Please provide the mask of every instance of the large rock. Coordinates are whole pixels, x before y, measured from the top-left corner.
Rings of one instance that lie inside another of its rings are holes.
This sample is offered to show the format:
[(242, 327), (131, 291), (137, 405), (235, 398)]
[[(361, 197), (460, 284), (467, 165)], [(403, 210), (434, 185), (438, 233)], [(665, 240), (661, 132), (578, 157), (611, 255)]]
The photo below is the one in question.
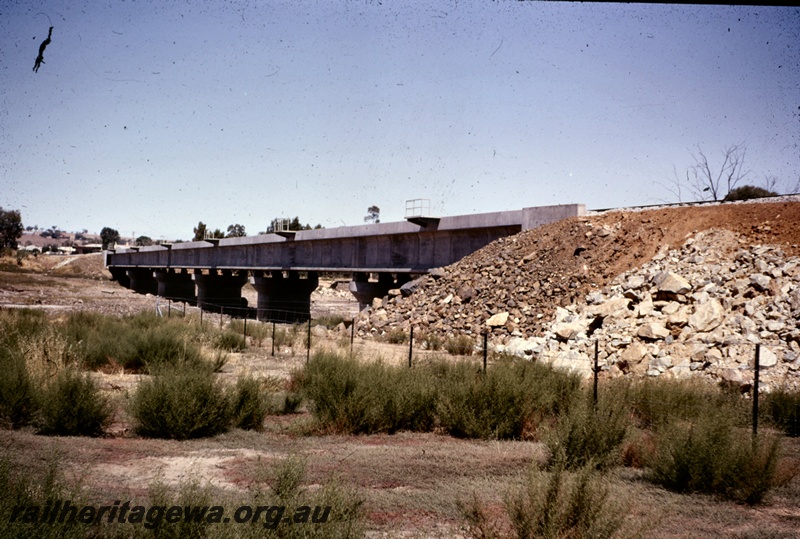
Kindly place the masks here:
[(593, 306), (586, 311), (591, 315), (605, 317), (611, 316), (626, 315), (630, 314), (628, 307), (631, 300), (623, 297), (617, 297), (604, 302), (599, 305)]
[(486, 325), (490, 327), (500, 327), (505, 326), (508, 320), (509, 316), (509, 312), (501, 312), (493, 315), (486, 321)]
[(637, 335), (642, 338), (650, 340), (658, 340), (663, 339), (670, 335), (670, 331), (658, 322), (651, 322), (642, 325), (637, 332)]
[(676, 295), (681, 294), (686, 294), (692, 290), (691, 284), (683, 277), (673, 272), (664, 271), (660, 273), (655, 277), (654, 282), (659, 292)]
[(702, 304), (697, 305), (695, 311), (688, 319), (688, 325), (696, 331), (701, 332), (708, 332), (713, 330), (723, 322), (725, 315), (725, 311), (721, 304), (715, 299), (711, 299)]
[(759, 368), (761, 369), (773, 367), (777, 364), (778, 360), (777, 355), (768, 348), (764, 346), (760, 346), (759, 363)]
[(565, 323), (559, 324), (553, 327), (553, 331), (559, 340), (564, 342), (574, 338), (582, 331), (584, 331), (583, 325), (577, 322), (570, 323)]

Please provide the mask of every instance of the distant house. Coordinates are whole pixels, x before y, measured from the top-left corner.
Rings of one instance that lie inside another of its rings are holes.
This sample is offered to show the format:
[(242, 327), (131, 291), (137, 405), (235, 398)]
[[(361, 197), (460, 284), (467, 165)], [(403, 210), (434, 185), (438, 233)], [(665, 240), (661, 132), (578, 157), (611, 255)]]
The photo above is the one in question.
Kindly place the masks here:
[(98, 253), (102, 251), (102, 243), (89, 243), (82, 245), (75, 245), (75, 250), (76, 254), (81, 254)]

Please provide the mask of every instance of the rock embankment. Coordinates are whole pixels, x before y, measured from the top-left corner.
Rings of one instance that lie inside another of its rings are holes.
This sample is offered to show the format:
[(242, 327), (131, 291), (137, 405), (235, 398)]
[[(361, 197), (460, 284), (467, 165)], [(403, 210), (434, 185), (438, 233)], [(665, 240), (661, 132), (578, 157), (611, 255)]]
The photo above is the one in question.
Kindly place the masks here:
[(606, 372), (612, 375), (672, 376), (699, 375), (746, 385), (751, 378), (755, 344), (761, 342), (762, 366), (769, 383), (797, 383), (800, 305), (797, 257), (800, 253), (800, 202), (783, 202), (770, 204), (747, 204), (609, 213), (566, 220), (496, 241), (462, 260), (376, 300), (357, 320), (359, 335), (379, 335), (396, 327), (446, 336), (459, 334), (478, 335), (489, 330), (496, 349), (588, 372), (595, 339), (600, 339), (600, 358)]
[(679, 378), (697, 375), (747, 388), (752, 382), (756, 343), (760, 345), (761, 380), (769, 386), (799, 387), (800, 383), (800, 257), (786, 257), (781, 247), (766, 245), (748, 245), (739, 235), (725, 230), (712, 230), (699, 233), (678, 249), (660, 253), (642, 267), (619, 275), (606, 289), (590, 292), (581, 302), (557, 309), (543, 335), (529, 338), (513, 337), (494, 347), (499, 351), (536, 359), (589, 374), (592, 366), (596, 340), (600, 367), (611, 375), (673, 376)]

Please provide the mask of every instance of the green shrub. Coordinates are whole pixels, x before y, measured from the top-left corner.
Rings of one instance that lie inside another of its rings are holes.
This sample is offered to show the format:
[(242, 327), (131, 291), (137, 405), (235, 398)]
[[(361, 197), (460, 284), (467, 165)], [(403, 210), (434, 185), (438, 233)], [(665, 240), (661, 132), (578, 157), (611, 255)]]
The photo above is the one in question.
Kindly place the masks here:
[(747, 416), (744, 402), (736, 395), (732, 395), (699, 380), (681, 380), (667, 379), (658, 377), (635, 382), (621, 381), (610, 384), (605, 390), (611, 399), (626, 403), (640, 427), (647, 428), (661, 425), (675, 419), (691, 420), (707, 414), (709, 408), (716, 408), (732, 410), (744, 421)]
[(395, 432), (399, 430), (423, 431), (430, 430), (433, 426), (435, 406), (435, 389), (432, 379), (410, 369), (388, 366), (381, 363), (362, 364), (353, 359), (344, 359), (331, 352), (323, 351), (315, 353), (308, 365), (300, 375), (295, 375), (294, 381), (313, 405), (312, 410), (320, 424), (337, 432), (358, 433)]
[(620, 458), (620, 448), (629, 429), (629, 416), (623, 403), (606, 398), (600, 400), (597, 407), (581, 392), (566, 412), (559, 417), (556, 425), (545, 434), (545, 442), (551, 454), (550, 464), (561, 466), (571, 470), (591, 466), (601, 469), (617, 464)]
[(763, 408), (766, 416), (771, 423), (776, 427), (782, 430), (789, 436), (795, 437), (800, 436), (800, 392), (792, 392), (781, 389), (766, 395)]
[(178, 319), (166, 319), (147, 313), (119, 318), (91, 313), (73, 313), (68, 318), (62, 330), (69, 340), (75, 347), (84, 365), (91, 369), (97, 369), (110, 364), (117, 364), (127, 369), (147, 372), (161, 365), (180, 363), (202, 364), (205, 360), (201, 352), (202, 335), (197, 328)]
[(396, 327), (386, 332), (381, 338), (382, 341), (387, 343), (394, 344), (402, 344), (408, 341), (409, 336), (402, 328)]
[(267, 399), (258, 381), (251, 377), (240, 377), (233, 391), (232, 408), (233, 425), (239, 428), (249, 430), (262, 430), (264, 420), (268, 412), (269, 404)]
[(420, 342), (422, 347), (428, 350), (437, 351), (441, 349), (443, 345), (443, 339), (436, 334), (431, 332), (422, 332), (420, 336), (415, 339)]
[(0, 349), (0, 393), (0, 427), (9, 426), (13, 428), (18, 428), (30, 423), (38, 409), (35, 388), (26, 368), (25, 361), (17, 354), (8, 349)]
[[(364, 519), (363, 500), (354, 489), (346, 486), (335, 480), (325, 480), (319, 488), (314, 490), (302, 488), (306, 475), (306, 459), (292, 454), (269, 469), (262, 468), (257, 471), (255, 483), (250, 493), (256, 500), (262, 499), (285, 506), (284, 519), (276, 523), (274, 528), (258, 526), (258, 537), (290, 539), (299, 539), (309, 537), (328, 539), (341, 539), (363, 537), (364, 531)], [(319, 522), (314, 522), (312, 518), (302, 525), (290, 525), (284, 524), (286, 516), (295, 515), (300, 507), (312, 508), (321, 510), (317, 515)], [(269, 492), (262, 489), (262, 485), (269, 487)]]
[(243, 335), (246, 333), (246, 337), (250, 337), (251, 341), (255, 346), (260, 347), (265, 339), (270, 335), (271, 326), (268, 324), (254, 320), (247, 320), (247, 322), (243, 319), (232, 319), (229, 324), (228, 330)]
[(88, 373), (81, 372), (76, 368), (65, 368), (52, 379), (47, 381), (41, 389), (41, 418), (39, 428), (40, 433), (49, 435), (72, 436), (99, 436), (111, 420), (111, 408), (108, 401), (101, 393), (95, 382)]
[(581, 385), (578, 376), (555, 370), (548, 366), (526, 361), (505, 362), (494, 365), (485, 375), (477, 365), (466, 361), (455, 364), (441, 362), (430, 366), (437, 378), (438, 396), (437, 412), (441, 426), (453, 436), (475, 438), (520, 439), (527, 429), (532, 428), (545, 417), (558, 415)]
[(285, 347), (293, 348), (297, 339), (299, 331), (298, 326), (294, 325), (289, 328), (276, 327), (273, 335), (272, 336), (276, 348)]
[(474, 348), (474, 343), (473, 339), (466, 335), (458, 335), (460, 336), (447, 338), (444, 345), (445, 350), (452, 355), (472, 355)]
[(185, 365), (160, 368), (152, 378), (141, 381), (131, 401), (130, 412), (136, 423), (136, 430), (143, 436), (159, 438), (172, 438), (180, 440), (211, 436), (226, 431), (231, 423), (232, 415), (228, 394), (220, 381), (216, 381), (210, 369), (200, 369)]
[(709, 410), (707, 414), (691, 422), (674, 422), (661, 426), (656, 433), (656, 451), (649, 465), (648, 477), (654, 482), (676, 492), (700, 492), (720, 495), (727, 498), (751, 504), (759, 503), (773, 485), (780, 452), (779, 438), (775, 437), (763, 437), (754, 441), (748, 434), (737, 429), (731, 414)]
[(215, 347), (221, 350), (236, 352), (240, 352), (245, 350), (247, 346), (245, 337), (241, 334), (229, 330), (220, 333), (216, 338)]
[[(506, 496), (504, 508), (515, 537), (522, 539), (545, 538), (559, 539), (568, 538), (613, 538), (629, 534), (626, 519), (626, 503), (619, 501), (617, 496), (612, 496), (607, 481), (592, 467), (588, 466), (571, 473), (557, 466), (549, 473), (532, 468), (523, 486), (511, 490)], [(482, 538), (501, 536), (497, 517), (492, 515), (477, 497), (473, 496), (472, 500), (458, 504), (468, 524), (468, 530), (473, 537)]]
[(337, 327), (343, 323), (349, 326), (351, 319), (346, 319), (339, 315), (323, 315), (313, 320), (313, 325), (320, 325), (325, 327), (328, 329), (333, 329)]
[(18, 508), (36, 506), (43, 510), (47, 505), (59, 500), (70, 500), (72, 504), (81, 508), (87, 501), (82, 493), (81, 483), (77, 481), (68, 482), (65, 478), (63, 457), (57, 453), (53, 453), (48, 457), (44, 470), (30, 462), (13, 462), (4, 451), (0, 456), (0, 537), (6, 538), (45, 539), (83, 539), (91, 535), (92, 526), (78, 522), (46, 522), (26, 523)]

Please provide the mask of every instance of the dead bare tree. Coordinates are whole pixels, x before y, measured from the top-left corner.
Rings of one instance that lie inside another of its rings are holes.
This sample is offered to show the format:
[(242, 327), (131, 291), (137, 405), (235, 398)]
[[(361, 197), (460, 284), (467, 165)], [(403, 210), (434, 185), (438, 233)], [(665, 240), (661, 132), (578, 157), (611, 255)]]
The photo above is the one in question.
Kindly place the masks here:
[(689, 167), (687, 174), (688, 187), (696, 199), (717, 201), (722, 199), (743, 180), (749, 173), (744, 167), (746, 148), (743, 143), (727, 147), (722, 153), (722, 163), (717, 167), (713, 164), (698, 145), (696, 153), (692, 153), (695, 164)]

